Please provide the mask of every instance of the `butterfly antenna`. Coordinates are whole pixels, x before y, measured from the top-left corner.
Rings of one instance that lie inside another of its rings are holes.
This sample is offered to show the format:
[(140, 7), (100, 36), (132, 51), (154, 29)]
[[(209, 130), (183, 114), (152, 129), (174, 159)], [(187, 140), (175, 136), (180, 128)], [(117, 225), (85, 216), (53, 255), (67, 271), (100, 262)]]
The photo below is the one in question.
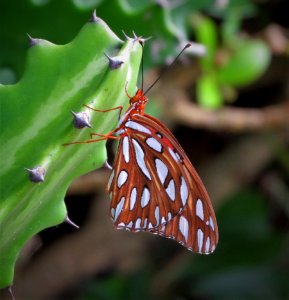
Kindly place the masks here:
[(141, 77), (142, 83), (141, 89), (143, 92), (144, 82), (144, 59), (142, 54), (141, 67), (141, 75), (142, 79)]
[(187, 43), (180, 52), (175, 58), (172, 63), (167, 66), (163, 69), (162, 70), (157, 78), (144, 93), (145, 96), (152, 88), (160, 79), (164, 73), (165, 72), (171, 67), (175, 64), (178, 59), (186, 49), (190, 47), (192, 45), (189, 43)]

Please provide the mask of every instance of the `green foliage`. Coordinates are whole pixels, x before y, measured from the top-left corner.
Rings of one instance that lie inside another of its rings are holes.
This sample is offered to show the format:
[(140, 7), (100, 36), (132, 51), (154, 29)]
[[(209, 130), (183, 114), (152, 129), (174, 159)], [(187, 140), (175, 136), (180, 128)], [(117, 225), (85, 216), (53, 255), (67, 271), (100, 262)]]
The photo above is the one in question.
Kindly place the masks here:
[[(86, 24), (72, 42), (61, 46), (53, 44), (45, 40), (33, 40), (34, 45), (28, 51), (26, 70), (20, 81), (14, 85), (0, 86), (1, 113), (0, 111), (1, 131), (0, 135), (2, 164), (0, 172), (1, 193), (0, 212), (0, 288), (12, 284), (14, 264), (21, 248), (26, 241), (42, 229), (62, 223), (67, 215), (66, 208), (63, 199), (67, 188), (74, 178), (102, 166), (106, 159), (105, 142), (81, 145), (71, 145), (65, 147), (61, 144), (73, 141), (88, 140), (90, 131), (86, 129), (80, 130), (73, 127), (71, 111), (84, 111), (91, 116), (92, 132), (105, 133), (111, 130), (117, 124), (117, 113), (97, 113), (83, 107), (83, 103), (94, 107), (104, 109), (127, 104), (125, 85), (128, 81), (128, 90), (132, 95), (135, 88), (142, 51), (140, 44), (134, 40), (129, 40), (124, 43), (114, 34), (101, 19)], [(45, 182), (41, 183), (30, 182), (25, 168), (31, 168), (38, 166), (46, 168)], [(112, 70), (108, 67), (108, 61), (104, 53), (119, 57), (125, 62), (120, 68)]]
[[(0, 82), (9, 83), (15, 82), (23, 67), (23, 54), (27, 43), (23, 32), (27, 32), (34, 37), (40, 36), (51, 39), (58, 43), (65, 43), (71, 39), (93, 8), (97, 9), (98, 15), (108, 21), (112, 29), (118, 34), (123, 30), (129, 34), (133, 29), (136, 33), (145, 37), (152, 36), (152, 40), (147, 45), (144, 55), (145, 68), (158, 64), (163, 64), (170, 58), (174, 57), (179, 50), (180, 46), (194, 35), (199, 43), (205, 44), (208, 53), (201, 60), (202, 74), (197, 82), (197, 99), (200, 105), (209, 108), (221, 108), (226, 100), (232, 101), (237, 93), (233, 89), (240, 86), (249, 85), (261, 76), (268, 66), (270, 59), (270, 53), (268, 47), (262, 42), (251, 38), (245, 39), (240, 35), (242, 22), (245, 18), (254, 16), (257, 12), (255, 5), (249, 0), (228, 1), (227, 5), (223, 7), (217, 5), (217, 1), (207, 0), (186, 1), (174, 4), (169, 2), (133, 0), (113, 0), (109, 1), (97, 0), (65, 0), (61, 1), (53, 0), (24, 0), (17, 3), (17, 10), (14, 9), (15, 5), (12, 1), (3, 2), (0, 12), (0, 26), (7, 29), (0, 33), (2, 44), (0, 48)], [(216, 26), (215, 22), (210, 18), (201, 15), (199, 11), (206, 11), (222, 20), (220, 26)], [(219, 65), (215, 60), (219, 53), (221, 47), (227, 58)], [(224, 90), (231, 90), (230, 95), (223, 93)], [(25, 10), (25, 18), (21, 17)], [(52, 19), (54, 26), (50, 26)]]
[[(224, 97), (222, 93), (223, 88), (229, 87), (231, 88), (249, 85), (259, 78), (266, 70), (270, 62), (270, 51), (266, 44), (260, 40), (240, 37), (239, 33), (239, 29), (241, 21), (241, 17), (240, 12), (244, 10), (240, 8), (229, 11), (223, 24), (222, 33), (222, 44), (218, 46), (218, 29), (211, 19), (202, 16), (198, 14), (193, 16), (192, 21), (195, 28), (197, 41), (206, 46), (207, 52), (205, 56), (201, 58), (201, 69), (202, 73), (196, 84), (197, 88), (197, 99), (203, 107), (212, 108), (219, 108), (223, 106), (224, 102)], [(217, 56), (221, 57), (222, 63), (217, 62)], [(218, 49), (222, 47), (222, 51)]]
[(225, 64), (220, 67), (217, 73), (218, 78), (220, 83), (223, 84), (235, 86), (243, 86), (249, 84), (258, 78), (262, 75), (269, 64), (270, 60), (270, 53), (268, 48), (263, 42), (256, 40), (250, 41), (241, 41), (238, 50), (234, 51)]

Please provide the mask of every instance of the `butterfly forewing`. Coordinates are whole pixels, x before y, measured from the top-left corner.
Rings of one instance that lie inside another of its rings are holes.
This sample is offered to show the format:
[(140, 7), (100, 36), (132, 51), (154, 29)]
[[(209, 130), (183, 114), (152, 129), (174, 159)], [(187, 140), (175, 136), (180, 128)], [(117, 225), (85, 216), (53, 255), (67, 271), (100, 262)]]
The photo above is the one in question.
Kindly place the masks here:
[(114, 221), (117, 228), (126, 228), (133, 231), (144, 230), (155, 228), (170, 221), (171, 219), (182, 211), (187, 202), (189, 190), (178, 164), (177, 158), (172, 160), (172, 150), (167, 147), (163, 142), (163, 135), (164, 133), (162, 129), (149, 126), (145, 126), (146, 131), (140, 121), (134, 121), (133, 126), (130, 121), (126, 129), (127, 135), (122, 136), (120, 142), (108, 187), (109, 192), (111, 195), (111, 216)]
[(132, 231), (144, 230), (174, 239), (189, 249), (201, 253), (210, 253), (214, 251), (218, 241), (218, 230), (215, 215), (208, 195), (200, 179), (180, 145), (169, 130), (155, 118), (147, 115), (133, 115), (129, 121), (124, 124), (125, 133), (121, 138), (108, 188), (111, 196), (111, 216), (114, 221), (116, 228), (125, 228)]

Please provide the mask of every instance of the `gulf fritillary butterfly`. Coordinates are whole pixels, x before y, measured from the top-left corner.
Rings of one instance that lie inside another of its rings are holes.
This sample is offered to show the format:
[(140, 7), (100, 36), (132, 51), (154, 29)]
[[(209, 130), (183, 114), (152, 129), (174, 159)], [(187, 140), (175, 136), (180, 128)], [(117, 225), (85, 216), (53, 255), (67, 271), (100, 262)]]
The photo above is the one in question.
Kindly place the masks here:
[[(140, 88), (132, 98), (127, 94), (130, 99), (130, 106), (118, 122), (117, 128), (105, 135), (99, 134), (91, 134), (101, 136), (101, 138), (89, 140), (84, 142), (93, 142), (110, 139), (119, 139), (120, 141), (107, 188), (111, 198), (111, 205), (110, 212), (115, 228), (128, 230), (133, 232), (144, 231), (160, 235), (177, 241), (188, 249), (199, 253), (208, 254), (213, 252), (218, 242), (218, 229), (215, 214), (207, 192), (201, 180), (181, 146), (171, 132), (157, 119), (144, 113), (145, 107), (148, 100), (145, 94), (156, 82), (158, 78), (145, 93)], [(101, 111), (105, 112), (118, 109), (122, 110), (122, 106), (111, 109)], [(189, 45), (188, 43), (175, 60)]]

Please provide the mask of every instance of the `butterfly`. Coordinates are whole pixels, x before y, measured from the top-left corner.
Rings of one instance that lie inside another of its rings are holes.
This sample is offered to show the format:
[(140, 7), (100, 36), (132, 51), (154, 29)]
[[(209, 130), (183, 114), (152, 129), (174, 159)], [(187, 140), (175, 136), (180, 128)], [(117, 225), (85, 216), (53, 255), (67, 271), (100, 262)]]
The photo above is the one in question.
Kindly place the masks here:
[[(102, 137), (98, 139), (85, 142), (92, 142), (110, 139), (118, 139), (119, 143), (117, 152), (108, 184), (107, 189), (111, 199), (110, 215), (116, 229), (125, 229), (133, 232), (144, 231), (163, 236), (175, 240), (191, 251), (206, 254), (212, 253), (215, 249), (218, 242), (218, 227), (214, 211), (208, 194), (201, 180), (181, 146), (168, 128), (155, 118), (144, 113), (145, 107), (148, 100), (146, 96), (147, 91), (157, 82), (158, 78), (145, 92), (141, 89), (137, 90), (136, 94), (132, 97), (127, 94), (130, 100), (130, 104), (127, 110), (121, 117), (116, 128), (107, 134), (91, 134)], [(101, 111), (105, 112), (118, 109), (122, 112), (122, 107), (118, 107)], [(177, 57), (175, 61), (188, 46), (187, 44)]]
[(164, 236), (175, 240), (190, 250), (200, 253), (208, 254), (214, 251), (218, 241), (218, 229), (215, 214), (207, 192), (201, 180), (181, 146), (171, 132), (157, 119), (144, 113), (147, 98), (142, 89), (139, 89), (134, 96), (130, 98), (130, 105), (126, 112), (121, 118), (116, 129), (109, 133), (119, 136), (120, 140), (107, 189), (111, 199), (110, 214), (116, 229), (125, 229), (133, 232), (145, 231)]

